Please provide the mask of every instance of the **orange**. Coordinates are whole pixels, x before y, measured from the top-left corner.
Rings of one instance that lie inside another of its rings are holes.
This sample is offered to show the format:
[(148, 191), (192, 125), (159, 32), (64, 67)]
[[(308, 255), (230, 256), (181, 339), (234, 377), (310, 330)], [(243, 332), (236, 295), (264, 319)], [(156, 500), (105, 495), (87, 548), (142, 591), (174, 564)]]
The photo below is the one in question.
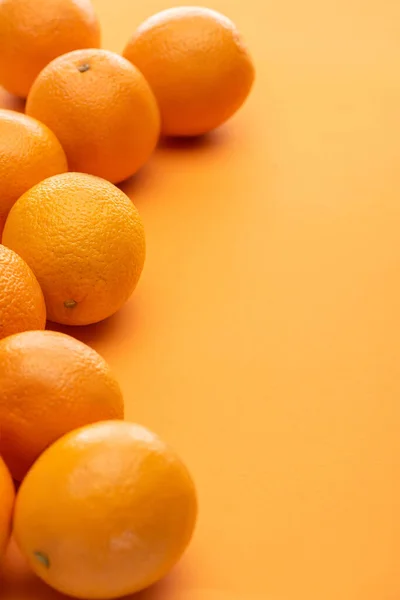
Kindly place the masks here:
[(0, 451), (15, 480), (21, 481), (28, 470), (44, 449), (61, 436), (75, 428), (104, 419), (123, 419), (124, 411), (121, 391), (108, 365), (95, 351), (76, 339), (64, 334), (48, 331), (32, 331), (13, 335), (0, 341)]
[(0, 339), (10, 335), (28, 330), (44, 329), (46, 322), (46, 311), (43, 293), (35, 276), (25, 261), (10, 249), (0, 245)]
[(44, 294), (49, 320), (70, 325), (84, 325), (97, 322), (110, 316), (120, 308), (132, 293), (139, 279), (145, 259), (145, 242), (143, 225), (136, 209), (131, 201), (123, 192), (107, 181), (93, 176), (77, 173), (68, 173), (47, 179), (24, 194), (16, 203), (10, 213), (3, 233), (3, 243), (14, 250), (26, 260), (38, 279)]
[(170, 136), (190, 136), (203, 134), (219, 126), (232, 116), (242, 106), (250, 91), (254, 78), (254, 67), (244, 42), (236, 27), (228, 18), (213, 10), (198, 7), (180, 7), (163, 11), (149, 18), (136, 30), (124, 50), (124, 56), (140, 69), (150, 84), (156, 96), (161, 112), (163, 134)]
[(14, 486), (10, 475), (1, 457), (0, 458), (0, 561), (4, 553), (7, 545), (11, 530), (11, 522), (14, 503)]
[(37, 575), (57, 590), (75, 597), (89, 599), (115, 598), (142, 590), (160, 579), (170, 571), (187, 547), (194, 529), (197, 511), (196, 492), (190, 475), (178, 456), (154, 434), (141, 426), (125, 422), (108, 421), (80, 429), (65, 436), (48, 449), (33, 467), (20, 488), (15, 511), (15, 534), (17, 542)]
[(72, 52), (56, 59), (43, 70), (33, 85), (27, 100), (26, 112), (49, 126), (55, 133), (61, 142), (67, 154), (70, 170), (81, 171), (102, 177), (114, 183), (119, 182), (131, 176), (148, 160), (158, 141), (160, 126), (159, 110), (153, 94), (142, 74), (125, 59), (110, 51), (93, 49)]
[(44, 179), (53, 175), (68, 171), (66, 156), (59, 142), (53, 133), (43, 124), (28, 116), (8, 110), (0, 110), (0, 179), (1, 183), (0, 198), (0, 238), (8, 212), (18, 198), (27, 190)]
[(99, 47), (101, 42), (99, 24), (90, 0), (0, 0), (0, 83), (10, 92), (21, 97), (26, 97), (33, 82), (41, 70), (53, 59), (67, 52), (81, 48)]

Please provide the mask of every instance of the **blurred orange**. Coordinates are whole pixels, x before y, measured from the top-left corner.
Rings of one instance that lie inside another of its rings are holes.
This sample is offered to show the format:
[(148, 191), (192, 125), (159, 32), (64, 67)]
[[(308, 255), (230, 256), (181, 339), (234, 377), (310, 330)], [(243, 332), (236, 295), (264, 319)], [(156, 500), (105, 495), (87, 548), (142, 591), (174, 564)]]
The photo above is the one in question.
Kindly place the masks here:
[(15, 495), (13, 483), (9, 472), (1, 457), (0, 458), (0, 496), (1, 500), (0, 505), (0, 561), (2, 562), (11, 532), (12, 524), (11, 522), (12, 518), (12, 513), (14, 505), (14, 497)]
[(222, 14), (204, 7), (177, 7), (154, 14), (142, 23), (133, 33), (124, 49), (123, 55), (142, 72), (152, 88), (160, 108), (163, 134), (169, 136), (191, 136), (204, 134), (220, 126), (234, 115), (247, 98), (254, 82), (254, 67), (247, 46), (235, 24)]
[(99, 23), (90, 0), (13, 0), (1, 0), (0, 5), (0, 83), (11, 92), (25, 99), (33, 82), (41, 70), (54, 58), (75, 49), (100, 47), (101, 39)]
[(120, 388), (109, 366), (97, 352), (70, 336), (48, 331), (25, 331), (0, 340), (0, 452), (15, 481), (21, 482), (34, 463), (46, 448), (65, 434), (79, 427), (107, 419), (124, 419), (124, 403)]

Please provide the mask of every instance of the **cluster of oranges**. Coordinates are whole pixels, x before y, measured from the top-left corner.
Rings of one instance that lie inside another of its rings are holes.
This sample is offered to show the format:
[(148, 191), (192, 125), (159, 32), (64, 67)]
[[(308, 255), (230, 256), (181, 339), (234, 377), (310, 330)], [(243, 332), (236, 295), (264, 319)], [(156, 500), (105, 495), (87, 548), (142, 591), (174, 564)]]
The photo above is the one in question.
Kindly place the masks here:
[[(134, 204), (116, 185), (137, 172), (151, 156), (161, 136), (191, 136), (205, 134), (228, 120), (244, 102), (254, 82), (254, 67), (239, 32), (229, 19), (210, 9), (192, 7), (170, 9), (149, 18), (131, 35), (122, 56), (100, 48), (100, 27), (90, 0), (0, 0), (0, 85), (26, 101), (25, 114), (0, 109), (0, 321), (0, 557), (4, 552), (11, 532), (35, 572), (55, 589), (81, 599), (115, 598), (141, 590), (161, 579), (175, 564), (191, 540), (197, 513), (196, 489), (186, 467), (170, 447), (144, 427), (124, 421), (124, 400), (119, 386), (106, 362), (92, 349), (68, 335), (45, 330), (47, 320), (66, 325), (89, 325), (111, 316), (127, 301), (139, 279), (146, 259), (144, 226)], [(16, 496), (15, 481), (20, 485)]]

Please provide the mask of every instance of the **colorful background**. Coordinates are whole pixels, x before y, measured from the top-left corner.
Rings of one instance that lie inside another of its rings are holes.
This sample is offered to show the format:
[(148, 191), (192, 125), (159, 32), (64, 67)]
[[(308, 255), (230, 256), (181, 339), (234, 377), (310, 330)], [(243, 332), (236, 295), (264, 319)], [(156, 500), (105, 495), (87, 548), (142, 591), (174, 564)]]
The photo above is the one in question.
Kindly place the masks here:
[[(201, 514), (194, 542), (175, 572), (163, 584), (140, 596), (140, 600), (394, 600), (400, 599), (400, 7), (399, 0), (212, 0), (208, 5), (229, 15), (242, 29), (255, 60), (258, 74), (256, 86), (244, 109), (227, 125), (208, 138), (192, 142), (164, 142), (143, 172), (122, 186), (139, 207), (147, 229), (148, 261), (137, 293), (117, 316), (98, 326), (72, 332), (101, 352), (114, 368), (126, 395), (129, 418), (153, 428), (176, 447), (193, 471), (199, 490)], [(165, 0), (95, 0), (103, 24), (105, 48), (121, 51), (130, 33), (146, 16), (171, 5)], [(1, 600), (57, 600), (61, 598), (30, 576), (15, 551), (11, 549), (0, 593)], [(14, 100), (2, 93), (0, 105), (14, 107)]]

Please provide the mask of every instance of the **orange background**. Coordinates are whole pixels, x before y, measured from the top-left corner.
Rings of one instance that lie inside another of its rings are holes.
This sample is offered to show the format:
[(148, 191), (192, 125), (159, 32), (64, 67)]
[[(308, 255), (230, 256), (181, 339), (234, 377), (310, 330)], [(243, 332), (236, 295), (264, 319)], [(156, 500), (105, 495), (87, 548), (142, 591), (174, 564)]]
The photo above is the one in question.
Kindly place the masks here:
[[(154, 429), (177, 448), (193, 471), (199, 490), (201, 514), (194, 542), (179, 566), (163, 584), (139, 597), (146, 600), (395, 600), (400, 597), (400, 152), (400, 3), (396, 0), (215, 0), (208, 4), (235, 19), (247, 39), (258, 70), (257, 84), (244, 109), (226, 126), (204, 141), (163, 144), (145, 170), (122, 186), (139, 207), (147, 230), (148, 260), (137, 294), (117, 316), (99, 326), (72, 332), (100, 351), (110, 362), (120, 380), (128, 403), (128, 417)], [(144, 17), (169, 5), (166, 0), (96, 0), (104, 27), (104, 46), (121, 52), (128, 36)], [(28, 575), (22, 563), (11, 552), (0, 596), (2, 600), (60, 600)], [(1, 104), (13, 102), (3, 93)]]

